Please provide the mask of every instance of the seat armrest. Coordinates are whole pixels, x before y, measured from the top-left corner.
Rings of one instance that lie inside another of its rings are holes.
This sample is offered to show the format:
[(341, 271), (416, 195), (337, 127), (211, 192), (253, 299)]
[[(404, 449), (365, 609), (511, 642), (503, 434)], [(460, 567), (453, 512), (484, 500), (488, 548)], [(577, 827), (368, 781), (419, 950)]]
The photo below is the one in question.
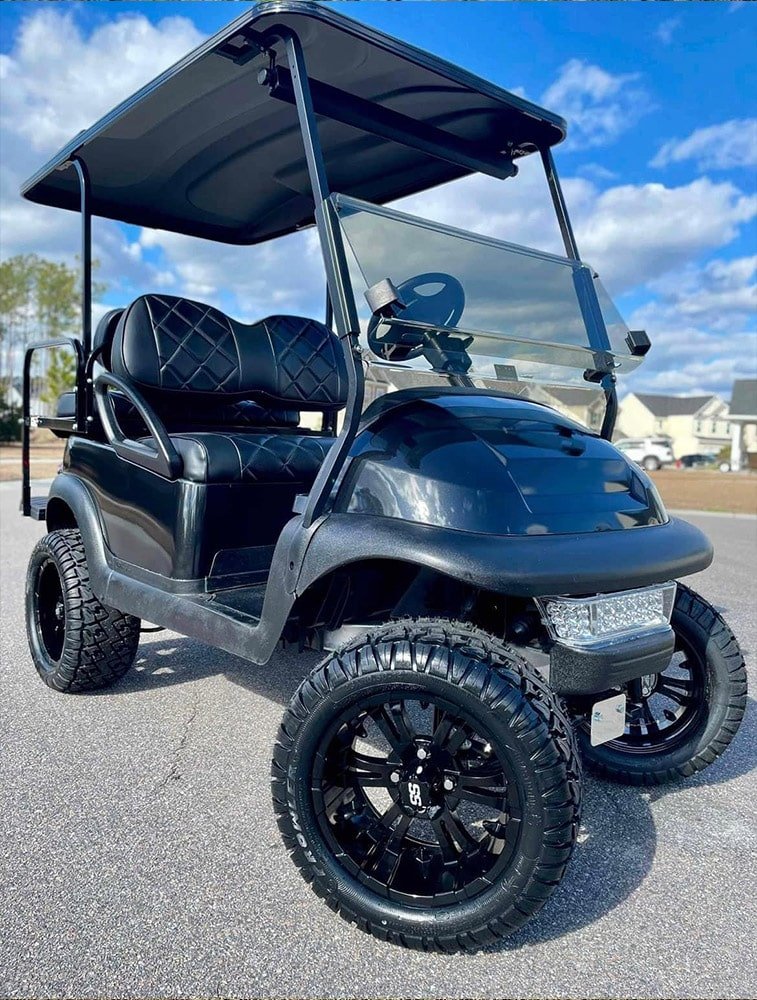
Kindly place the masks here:
[[(94, 394), (99, 416), (108, 442), (117, 454), (125, 460), (171, 480), (177, 479), (181, 473), (183, 465), (182, 460), (170, 439), (163, 424), (144, 398), (125, 380), (109, 372), (105, 372), (98, 375), (94, 383)], [(152, 439), (152, 445), (127, 438), (117, 420), (111, 389), (117, 389), (136, 409), (143, 421)]]

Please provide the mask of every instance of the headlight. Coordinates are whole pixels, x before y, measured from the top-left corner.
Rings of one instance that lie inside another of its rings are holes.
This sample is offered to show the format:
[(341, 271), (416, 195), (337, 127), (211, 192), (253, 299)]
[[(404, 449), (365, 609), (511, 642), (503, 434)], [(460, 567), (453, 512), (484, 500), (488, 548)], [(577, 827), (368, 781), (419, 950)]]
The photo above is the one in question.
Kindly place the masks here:
[(657, 631), (669, 625), (677, 589), (674, 581), (657, 586), (607, 595), (600, 595), (584, 598), (551, 597), (539, 598), (536, 602), (541, 612), (543, 620), (552, 638), (568, 646), (588, 646), (604, 643), (625, 637)]

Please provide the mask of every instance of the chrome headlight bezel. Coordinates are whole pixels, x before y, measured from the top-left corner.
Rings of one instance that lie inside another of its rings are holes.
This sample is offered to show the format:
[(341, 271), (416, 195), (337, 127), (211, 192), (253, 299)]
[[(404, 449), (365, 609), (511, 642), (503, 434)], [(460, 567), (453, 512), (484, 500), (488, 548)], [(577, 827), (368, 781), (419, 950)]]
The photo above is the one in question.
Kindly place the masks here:
[(580, 649), (605, 645), (666, 630), (670, 627), (670, 620), (675, 600), (676, 583), (671, 581), (649, 587), (578, 598), (559, 596), (546, 596), (535, 599), (543, 622), (551, 638), (563, 645)]

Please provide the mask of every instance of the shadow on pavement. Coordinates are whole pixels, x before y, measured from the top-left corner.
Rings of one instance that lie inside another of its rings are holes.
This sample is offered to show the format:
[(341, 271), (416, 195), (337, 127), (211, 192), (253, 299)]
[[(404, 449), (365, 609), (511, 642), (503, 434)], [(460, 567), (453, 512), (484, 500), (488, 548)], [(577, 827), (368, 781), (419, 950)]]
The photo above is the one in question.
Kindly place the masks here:
[[(683, 790), (728, 782), (752, 771), (757, 765), (757, 742), (743, 738), (754, 727), (757, 702), (750, 698), (742, 730), (733, 747), (708, 769), (682, 783), (646, 788), (629, 787), (585, 776), (582, 826), (576, 848), (563, 882), (540, 914), (520, 931), (488, 950), (494, 951), (511, 950), (557, 938), (590, 925), (622, 903), (646, 879), (656, 854), (657, 834), (650, 806), (664, 796)], [(107, 692), (112, 696), (180, 684), (220, 674), (232, 682), (284, 707), (300, 683), (322, 656), (316, 653), (278, 652), (266, 666), (258, 666), (196, 642), (178, 637), (146, 643), (141, 647), (137, 663), (117, 689)]]

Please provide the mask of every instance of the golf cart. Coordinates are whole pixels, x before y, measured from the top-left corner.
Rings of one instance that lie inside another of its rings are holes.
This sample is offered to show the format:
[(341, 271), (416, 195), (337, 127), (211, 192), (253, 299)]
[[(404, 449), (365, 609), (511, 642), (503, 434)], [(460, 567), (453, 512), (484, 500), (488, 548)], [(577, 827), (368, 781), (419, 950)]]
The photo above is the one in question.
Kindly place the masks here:
[[(263, 666), (280, 644), (325, 652), (285, 711), (272, 759), (273, 802), (284, 841), (304, 877), (334, 910), (380, 938), (421, 949), (476, 949), (514, 931), (539, 910), (562, 878), (577, 836), (581, 791), (579, 752), (594, 770), (625, 782), (654, 783), (694, 774), (726, 749), (746, 708), (745, 667), (736, 641), (718, 611), (676, 579), (708, 567), (713, 549), (700, 530), (668, 515), (651, 480), (610, 444), (616, 412), (616, 377), (635, 369), (650, 346), (646, 333), (628, 330), (594, 273), (579, 256), (551, 151), (567, 132), (563, 119), (464, 71), (314, 3), (271, 2), (257, 5), (75, 139), (25, 184), (23, 194), (33, 202), (81, 212), (83, 273), (82, 334), (67, 344), (77, 357), (76, 390), (61, 398), (56, 417), (31, 415), (29, 381), (35, 356), (61, 342), (33, 345), (25, 360), (23, 513), (47, 523), (27, 570), (27, 626), (32, 659), (43, 681), (59, 692), (81, 692), (118, 682), (135, 660), (142, 621), (169, 628)], [(315, 225), (325, 270), (326, 318), (272, 314), (244, 324), (216, 307), (156, 290), (110, 312), (91, 330), (91, 216), (247, 247)], [(511, 184), (527, 156), (541, 162), (565, 248), (563, 257), (416, 218), (385, 204), (475, 172)], [(33, 496), (29, 476), (30, 428), (40, 424), (67, 438), (63, 463), (46, 496)], [(593, 430), (575, 416), (582, 392), (604, 411)]]

